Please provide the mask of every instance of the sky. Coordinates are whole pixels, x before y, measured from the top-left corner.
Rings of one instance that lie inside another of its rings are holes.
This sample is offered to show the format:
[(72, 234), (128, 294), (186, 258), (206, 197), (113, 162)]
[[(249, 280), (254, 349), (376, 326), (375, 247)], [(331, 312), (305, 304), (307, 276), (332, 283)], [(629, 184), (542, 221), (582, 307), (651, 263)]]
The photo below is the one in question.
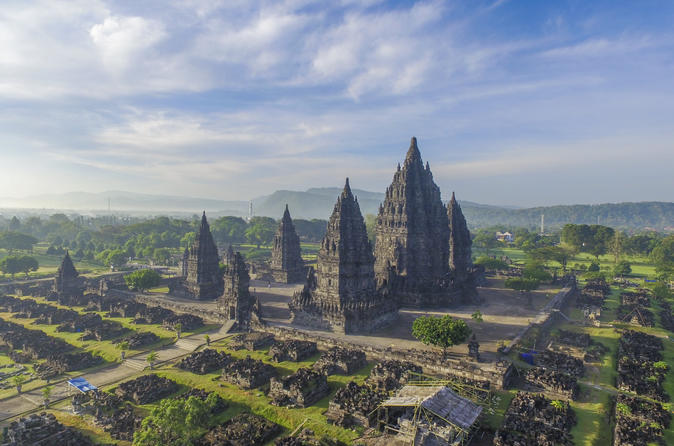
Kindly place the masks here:
[(342, 185), (348, 175), (353, 188), (384, 192), (414, 135), (446, 201), (454, 190), (458, 198), (482, 203), (526, 206), (634, 201), (674, 201), (674, 1), (540, 1), (536, 0), (394, 1), (121, 0), (3, 0), (0, 12), (0, 196), (13, 197), (74, 191), (101, 192), (108, 190), (246, 200), (278, 190)]

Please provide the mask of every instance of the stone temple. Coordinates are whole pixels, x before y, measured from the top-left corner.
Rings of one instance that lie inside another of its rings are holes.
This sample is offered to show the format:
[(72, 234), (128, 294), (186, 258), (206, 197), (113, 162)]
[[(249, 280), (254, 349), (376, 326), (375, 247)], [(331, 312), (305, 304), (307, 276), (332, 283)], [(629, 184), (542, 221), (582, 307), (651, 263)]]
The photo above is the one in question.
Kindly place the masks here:
[[(424, 166), (416, 140), (413, 136), (403, 167), (398, 166), (391, 185), (387, 188), (384, 202), (380, 207), (376, 221), (375, 272), (378, 286), (387, 289), (402, 306), (438, 306), (461, 302), (465, 298), (458, 287), (453, 286), (450, 274), (450, 225), (447, 209), (441, 199), (440, 191), (434, 180), (428, 163)], [(470, 238), (465, 239), (467, 228), (457, 204), (454, 210), (455, 224), (460, 227), (454, 240), (457, 259), (461, 257), (456, 266), (461, 268), (468, 267), (465, 258), (466, 253), (470, 258)], [(456, 277), (464, 277), (466, 270), (457, 272)], [(463, 220), (463, 227), (458, 223)]]
[(232, 261), (225, 267), (224, 278), (224, 290), (222, 295), (218, 300), (218, 310), (229, 319), (235, 321), (239, 329), (245, 329), (249, 328), (252, 313), (255, 302), (249, 291), (250, 279), (247, 266), (240, 253), (237, 250), (232, 257)]
[(288, 206), (286, 203), (285, 211), (274, 238), (273, 243), (271, 262), (272, 276), (276, 282), (287, 283), (300, 283), (306, 278), (306, 274), (303, 260), (301, 256), (300, 241), (295, 229), (289, 211)]
[(465, 302), (474, 302), (478, 299), (476, 287), (477, 281), (476, 275), (477, 273), (474, 269), (472, 261), (472, 244), (471, 235), (467, 225), (466, 220), (456, 199), (453, 192), (451, 199), (447, 206), (449, 225), (449, 257), (450, 279), (452, 289), (459, 290)]
[(83, 289), (79, 274), (76, 269), (68, 252), (66, 252), (65, 256), (64, 256), (55, 276), (53, 290), (58, 293), (64, 295), (78, 295), (82, 294)]
[(328, 223), (327, 231), (318, 252), (316, 271), (311, 269), (304, 289), (294, 295), (289, 305), (292, 313), (293, 323), (344, 333), (369, 332), (398, 318), (395, 303), (376, 290), (374, 274), (374, 259), (371, 245), (368, 239), (364, 221), (357, 200), (352, 193), (347, 178), (345, 187), (338, 199)]
[(195, 242), (186, 251), (183, 257), (182, 269), (184, 277), (180, 278), (179, 282), (170, 287), (170, 293), (182, 296), (198, 299), (215, 299), (223, 293), (223, 280), (219, 265), (218, 251), (214, 241), (204, 211)]

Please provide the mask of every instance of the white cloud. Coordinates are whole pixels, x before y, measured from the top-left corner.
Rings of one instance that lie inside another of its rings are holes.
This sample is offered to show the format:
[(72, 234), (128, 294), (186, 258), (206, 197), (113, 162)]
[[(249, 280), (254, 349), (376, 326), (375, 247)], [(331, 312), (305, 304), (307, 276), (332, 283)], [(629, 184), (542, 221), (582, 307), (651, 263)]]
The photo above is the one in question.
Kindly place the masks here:
[(105, 66), (115, 72), (125, 71), (131, 65), (143, 57), (145, 52), (166, 37), (166, 33), (163, 24), (140, 17), (109, 16), (101, 23), (96, 24), (91, 27), (89, 32), (93, 42), (99, 49)]

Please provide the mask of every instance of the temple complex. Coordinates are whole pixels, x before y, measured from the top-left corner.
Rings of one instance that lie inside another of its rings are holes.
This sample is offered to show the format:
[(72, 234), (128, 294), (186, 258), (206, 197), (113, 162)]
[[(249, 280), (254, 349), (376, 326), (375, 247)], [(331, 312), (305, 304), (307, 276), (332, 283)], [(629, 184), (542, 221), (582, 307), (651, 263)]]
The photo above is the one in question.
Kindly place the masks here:
[(301, 256), (300, 241), (295, 229), (289, 211), (288, 206), (286, 203), (285, 211), (274, 238), (273, 242), (271, 262), (272, 276), (276, 282), (287, 283), (301, 283), (306, 277), (304, 263)]
[(327, 329), (341, 333), (368, 332), (393, 321), (397, 316), (396, 304), (377, 291), (374, 276), (374, 258), (358, 202), (352, 193), (347, 179), (343, 191), (337, 200), (317, 257), (316, 271), (310, 270), (307, 282), (302, 291), (295, 294), (289, 304), (294, 323)]
[(215, 299), (221, 295), (223, 290), (223, 283), (222, 274), (219, 267), (219, 260), (217, 248), (215, 244), (204, 211), (195, 241), (183, 255), (182, 268), (184, 276), (176, 283), (170, 284), (170, 293), (197, 299)]
[(64, 295), (81, 295), (83, 291), (83, 287), (77, 271), (67, 250), (61, 264), (58, 269), (54, 281), (53, 290), (58, 293)]
[(218, 300), (218, 308), (221, 313), (226, 315), (228, 319), (235, 321), (239, 329), (245, 329), (249, 327), (251, 316), (255, 302), (249, 291), (250, 279), (247, 266), (240, 253), (236, 252), (233, 256), (232, 262), (225, 266), (224, 277), (224, 290), (222, 295)]
[(440, 190), (434, 181), (428, 163), (424, 166), (417, 144), (416, 138), (413, 137), (402, 168), (398, 166), (391, 185), (387, 188), (384, 202), (380, 207), (376, 223), (375, 270), (378, 286), (388, 288), (398, 300), (400, 304), (418, 306), (448, 304), (451, 300), (447, 293), (449, 266), (449, 227), (446, 209), (441, 200)]

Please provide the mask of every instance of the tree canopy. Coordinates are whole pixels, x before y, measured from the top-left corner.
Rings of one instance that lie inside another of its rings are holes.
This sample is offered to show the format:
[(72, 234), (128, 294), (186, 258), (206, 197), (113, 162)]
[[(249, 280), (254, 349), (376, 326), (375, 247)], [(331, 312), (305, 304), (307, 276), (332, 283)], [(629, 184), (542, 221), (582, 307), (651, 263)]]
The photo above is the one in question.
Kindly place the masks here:
[(413, 324), (412, 331), (413, 336), (424, 344), (437, 346), (444, 349), (463, 342), (467, 339), (471, 332), (470, 328), (463, 320), (455, 319), (448, 315), (440, 317), (426, 316), (422, 316), (416, 319)]
[(192, 396), (185, 400), (179, 399), (167, 399), (161, 400), (158, 406), (153, 408), (149, 416), (143, 419), (141, 427), (134, 434), (133, 446), (142, 446), (170, 445), (181, 446), (191, 446), (204, 432), (208, 426), (210, 414), (217, 402), (217, 394), (212, 392), (205, 401)]
[(674, 275), (674, 235), (664, 238), (652, 251), (650, 257), (651, 260), (655, 265), (657, 273), (665, 277), (670, 277)]
[(153, 270), (149, 269), (145, 269), (136, 271), (124, 277), (126, 284), (133, 289), (140, 291), (144, 291), (150, 288), (158, 286), (160, 282), (160, 277), (159, 273)]
[(0, 234), (0, 247), (9, 251), (20, 250), (31, 251), (33, 247), (38, 241), (35, 237), (14, 231), (7, 231)]

